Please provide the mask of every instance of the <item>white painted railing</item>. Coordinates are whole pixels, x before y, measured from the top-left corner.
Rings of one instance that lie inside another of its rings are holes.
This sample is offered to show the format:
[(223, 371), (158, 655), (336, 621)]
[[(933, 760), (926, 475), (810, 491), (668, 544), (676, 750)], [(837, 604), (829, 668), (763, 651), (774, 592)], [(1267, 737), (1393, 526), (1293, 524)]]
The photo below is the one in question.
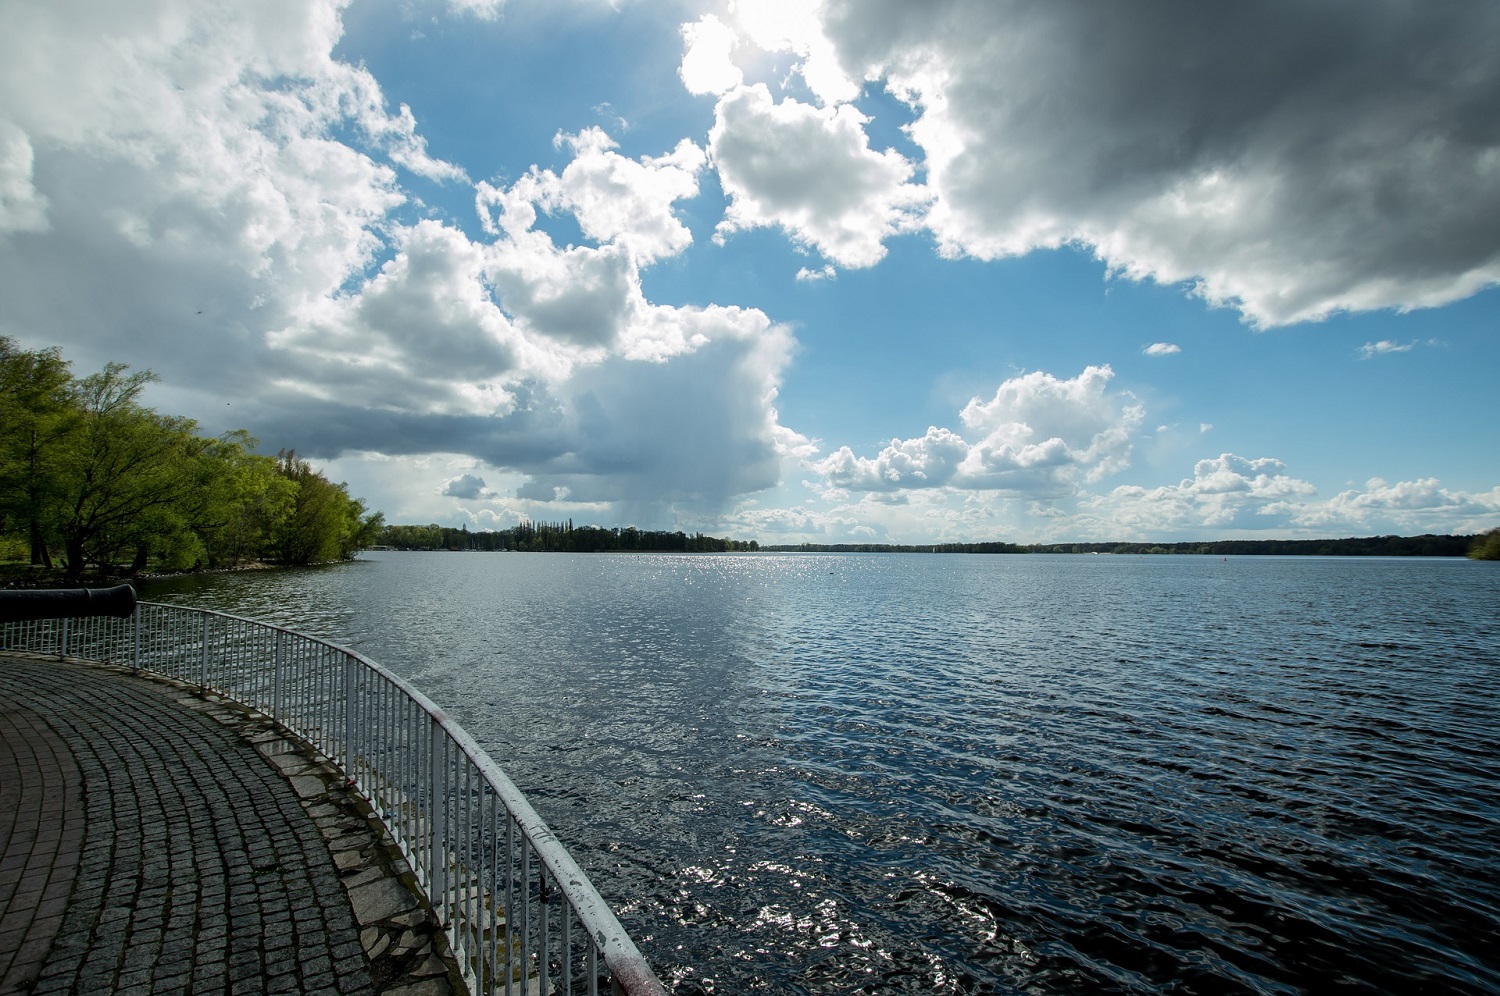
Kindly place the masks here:
[(264, 714), (337, 764), (381, 818), (412, 868), (444, 930), (472, 994), (598, 994), (601, 985), (623, 996), (662, 996), (664, 988), (587, 877), (501, 769), (458, 724), (410, 684), (357, 653), (277, 626), (212, 611), (141, 602), (133, 615), (0, 623), (0, 648), (122, 664), (215, 691)]

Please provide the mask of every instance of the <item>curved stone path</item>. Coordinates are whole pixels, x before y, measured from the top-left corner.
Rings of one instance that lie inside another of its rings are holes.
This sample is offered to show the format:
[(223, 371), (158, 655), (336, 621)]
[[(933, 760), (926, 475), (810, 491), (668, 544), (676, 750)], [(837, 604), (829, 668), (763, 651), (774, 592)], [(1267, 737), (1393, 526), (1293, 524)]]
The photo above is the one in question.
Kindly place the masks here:
[(400, 879), (409, 870), (329, 764), (279, 735), (264, 718), (166, 680), (137, 677), (119, 667), (0, 653), (0, 993), (308, 993), (441, 996), (462, 985), (442, 951), (430, 914)]

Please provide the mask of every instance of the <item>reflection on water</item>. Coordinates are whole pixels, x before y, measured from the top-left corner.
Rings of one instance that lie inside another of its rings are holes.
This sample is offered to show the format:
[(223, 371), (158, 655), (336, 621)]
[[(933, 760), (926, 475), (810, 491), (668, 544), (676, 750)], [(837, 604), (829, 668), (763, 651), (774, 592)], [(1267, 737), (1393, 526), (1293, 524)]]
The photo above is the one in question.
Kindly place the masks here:
[(1500, 989), (1494, 941), (1500, 916), (1500, 811), (1492, 789), (1500, 775), (1500, 574), (1489, 564), (1447, 561), (1002, 556), (608, 556), (384, 553), (318, 571), (242, 574), (160, 583), (144, 596), (272, 619), (355, 648), (408, 677), (457, 718), (511, 774), (593, 878), (652, 961), (680, 992), (1282, 992)]

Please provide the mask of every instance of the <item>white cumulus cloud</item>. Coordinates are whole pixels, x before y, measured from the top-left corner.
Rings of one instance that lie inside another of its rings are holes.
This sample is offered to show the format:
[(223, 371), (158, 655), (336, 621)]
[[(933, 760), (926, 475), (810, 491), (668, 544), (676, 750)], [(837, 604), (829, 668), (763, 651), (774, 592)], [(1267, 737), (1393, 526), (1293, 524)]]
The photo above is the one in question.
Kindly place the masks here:
[(833, 487), (857, 491), (895, 491), (907, 488), (937, 487), (949, 483), (968, 452), (969, 446), (963, 439), (949, 430), (930, 427), (925, 436), (904, 441), (895, 439), (874, 458), (857, 457), (847, 445), (813, 466)]
[(736, 33), (711, 14), (681, 27), (685, 48), (679, 71), (679, 75), (686, 89), (693, 94), (719, 94), (734, 89), (743, 81), (743, 74), (732, 60), (731, 53), (737, 38)]
[(1479, 532), (1493, 527), (1500, 518), (1500, 487), (1478, 493), (1446, 488), (1434, 477), (1392, 484), (1376, 479), (1368, 483), (1365, 489), (1348, 489), (1319, 504), (1313, 504), (1295, 510), (1294, 523), (1310, 530), (1346, 529), (1375, 533), (1406, 533), (1432, 530), (1434, 522), (1442, 523), (1446, 531), (1459, 534)]
[(48, 201), (46, 197), (37, 191), (33, 183), (34, 153), (28, 135), (12, 122), (0, 119), (0, 236), (7, 232), (44, 231), (49, 227), (46, 213)]
[(789, 97), (777, 102), (763, 83), (737, 88), (719, 99), (708, 148), (730, 202), (718, 231), (720, 239), (737, 230), (770, 226), (781, 227), (799, 245), (813, 249), (840, 267), (872, 266), (885, 256), (884, 239), (913, 225), (912, 211), (926, 197), (922, 189), (909, 183), (915, 167), (896, 151), (871, 149), (864, 129), (867, 118), (850, 104), (819, 108)]
[(989, 400), (973, 398), (959, 414), (966, 431), (962, 436), (946, 428), (930, 427), (924, 436), (905, 440), (895, 439), (874, 457), (859, 457), (847, 445), (809, 466), (832, 489), (875, 493), (944, 487), (960, 490), (1001, 491), (1048, 498), (1075, 494), (1083, 484), (1101, 479), (1128, 466), (1134, 438), (1143, 422), (1144, 409), (1127, 394), (1107, 390), (1113, 371), (1107, 366), (1090, 366), (1075, 378), (1064, 380), (1040, 371), (1006, 380)]
[(614, 243), (630, 249), (641, 264), (679, 253), (692, 243), (691, 233), (673, 213), (673, 202), (691, 199), (698, 194), (697, 174), (706, 163), (705, 153), (686, 138), (668, 155), (631, 160), (613, 151), (615, 144), (600, 128), (590, 128), (576, 135), (558, 135), (558, 143), (571, 149), (574, 157), (559, 177), (548, 171), (536, 171), (533, 178), (536, 201), (547, 210), (563, 209), (572, 212), (586, 236), (601, 243)]

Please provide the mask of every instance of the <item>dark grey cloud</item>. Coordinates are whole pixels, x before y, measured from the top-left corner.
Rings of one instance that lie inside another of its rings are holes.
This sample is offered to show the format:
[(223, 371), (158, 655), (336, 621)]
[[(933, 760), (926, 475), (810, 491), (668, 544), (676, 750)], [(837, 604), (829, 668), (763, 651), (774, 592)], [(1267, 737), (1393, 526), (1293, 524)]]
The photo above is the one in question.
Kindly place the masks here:
[(479, 499), (486, 496), (486, 483), (484, 479), (475, 475), (465, 474), (447, 481), (441, 494), (445, 496), (471, 500)]
[(1069, 242), (1090, 243), (1111, 265), (1137, 277), (1194, 281), (1206, 298), (1239, 306), (1253, 323), (1270, 324), (1320, 317), (1334, 310), (1441, 304), (1500, 280), (1500, 67), (1493, 41), (1500, 36), (1500, 5), (1486, 2), (1272, 2), (1249, 4), (931, 2), (834, 0), (825, 14), (826, 29), (851, 77), (877, 74), (919, 102), (913, 137), (923, 145), (936, 204), (930, 223), (947, 251), (989, 257)]
[(369, 399), (359, 396), (346, 401), (311, 398), (291, 392), (267, 392), (248, 407), (241, 423), (260, 439), (296, 449), (304, 456), (332, 460), (350, 452), (378, 452), (393, 456), (448, 453), (475, 457), (496, 466), (518, 468), (548, 466), (570, 450), (570, 433), (562, 410), (536, 385), (519, 385), (515, 390), (520, 400), (516, 409), (505, 416), (410, 412), (370, 406)]
[(776, 486), (781, 461), (774, 437), (775, 418), (768, 404), (787, 343), (780, 329), (759, 338), (723, 338), (659, 364), (615, 359), (578, 373), (570, 384), (571, 450), (543, 466), (531, 467), (539, 495), (564, 493), (576, 501), (683, 502), (715, 506), (729, 497)]

